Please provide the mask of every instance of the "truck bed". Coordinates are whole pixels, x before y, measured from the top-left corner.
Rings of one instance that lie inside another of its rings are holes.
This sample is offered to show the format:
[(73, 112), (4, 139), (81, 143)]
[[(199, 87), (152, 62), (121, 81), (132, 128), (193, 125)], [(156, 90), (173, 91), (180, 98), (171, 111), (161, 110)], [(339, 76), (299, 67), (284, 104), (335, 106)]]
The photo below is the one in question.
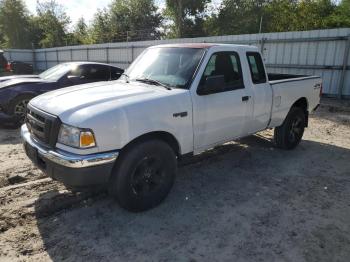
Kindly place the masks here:
[(271, 85), (273, 93), (273, 100), (271, 120), (269, 127), (275, 127), (281, 125), (286, 117), (293, 103), (302, 97), (306, 99), (307, 106), (307, 110), (311, 113), (318, 104), (320, 95), (322, 79), (317, 76), (299, 75), (275, 74), (268, 74), (269, 82)]

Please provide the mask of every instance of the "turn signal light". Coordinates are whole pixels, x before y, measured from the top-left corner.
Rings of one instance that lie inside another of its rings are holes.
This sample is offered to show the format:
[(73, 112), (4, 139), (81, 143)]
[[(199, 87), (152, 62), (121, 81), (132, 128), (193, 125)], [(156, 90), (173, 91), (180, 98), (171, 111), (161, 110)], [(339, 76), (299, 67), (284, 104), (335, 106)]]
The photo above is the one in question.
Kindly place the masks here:
[(96, 145), (94, 135), (93, 136), (92, 132), (87, 131), (85, 132), (81, 132), (80, 137), (80, 147), (84, 148), (91, 147), (95, 146)]

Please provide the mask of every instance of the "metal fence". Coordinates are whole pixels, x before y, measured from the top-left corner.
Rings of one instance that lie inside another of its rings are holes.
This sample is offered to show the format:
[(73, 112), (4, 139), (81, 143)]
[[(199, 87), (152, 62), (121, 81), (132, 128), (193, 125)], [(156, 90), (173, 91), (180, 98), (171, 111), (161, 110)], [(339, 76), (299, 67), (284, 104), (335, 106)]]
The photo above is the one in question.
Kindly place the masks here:
[(310, 31), (254, 34), (205, 37), (161, 40), (115, 43), (99, 44), (95, 45), (73, 46), (54, 48), (30, 50), (6, 50), (7, 56), (15, 60), (14, 58), (24, 61), (32, 62), (37, 70), (41, 71), (51, 67), (59, 63), (71, 61), (92, 61), (109, 63), (126, 69), (132, 61), (146, 48), (153, 45), (169, 43), (198, 42), (205, 42), (255, 45), (259, 47), (262, 53), (269, 72), (274, 73), (286, 73), (295, 74), (318, 75), (322, 77), (324, 81), (323, 90), (324, 94), (331, 96), (341, 96), (350, 98), (350, 57), (349, 53), (350, 45), (350, 28), (345, 28), (341, 29), (318, 30)]

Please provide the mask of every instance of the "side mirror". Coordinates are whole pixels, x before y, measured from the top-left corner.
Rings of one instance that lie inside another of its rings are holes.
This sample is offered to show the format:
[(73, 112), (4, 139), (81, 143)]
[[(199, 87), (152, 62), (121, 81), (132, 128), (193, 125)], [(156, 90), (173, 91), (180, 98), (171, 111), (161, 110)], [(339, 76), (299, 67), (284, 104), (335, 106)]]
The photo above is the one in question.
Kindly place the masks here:
[(225, 80), (224, 75), (216, 75), (212, 76), (208, 76), (202, 85), (199, 86), (197, 90), (198, 95), (207, 95), (216, 93), (224, 91), (225, 85)]

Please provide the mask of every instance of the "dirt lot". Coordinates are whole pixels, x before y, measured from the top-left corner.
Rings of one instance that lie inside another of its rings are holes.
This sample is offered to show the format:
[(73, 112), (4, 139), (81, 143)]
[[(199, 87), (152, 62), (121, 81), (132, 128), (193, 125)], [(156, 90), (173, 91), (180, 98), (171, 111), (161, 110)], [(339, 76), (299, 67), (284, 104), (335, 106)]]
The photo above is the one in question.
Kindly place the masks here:
[(134, 214), (126, 212), (103, 193), (86, 193), (74, 194), (64, 189), (62, 185), (47, 178), (29, 163), (23, 152), (17, 130), (0, 129), (0, 261), (86, 261), (288, 261), (350, 261), (350, 113), (336, 107), (323, 106), (311, 119), (303, 141), (295, 151), (282, 151), (274, 148), (270, 141), (273, 132), (268, 131), (241, 140), (237, 143), (230, 143), (181, 164), (176, 184), (169, 197), (160, 207), (144, 213)]

